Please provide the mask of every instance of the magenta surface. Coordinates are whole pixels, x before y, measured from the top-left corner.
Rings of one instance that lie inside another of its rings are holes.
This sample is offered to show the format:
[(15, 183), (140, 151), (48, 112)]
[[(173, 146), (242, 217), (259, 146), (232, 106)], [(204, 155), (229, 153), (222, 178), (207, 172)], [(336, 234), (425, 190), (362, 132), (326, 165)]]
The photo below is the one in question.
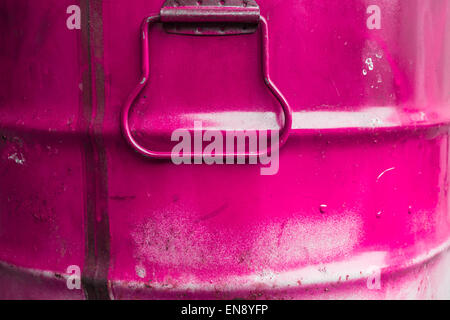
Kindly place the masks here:
[[(0, 48), (0, 273), (0, 298), (84, 298), (147, 299), (172, 298), (271, 298), (282, 299), (319, 298), (450, 298), (449, 126), (450, 114), (450, 3), (446, 0), (355, 0), (351, 1), (311, 0), (258, 0), (259, 7), (268, 24), (271, 77), (293, 109), (291, 135), (281, 151), (278, 175), (260, 176), (260, 165), (174, 165), (168, 160), (148, 160), (131, 149), (121, 134), (120, 119), (124, 103), (141, 80), (141, 24), (144, 18), (158, 14), (164, 1), (148, 0), (71, 1), (61, 0), (31, 1), (3, 0), (0, 5), (0, 41), (7, 45)], [(280, 105), (267, 89), (262, 76), (260, 33), (217, 37), (185, 36), (165, 33), (161, 24), (153, 25), (149, 42), (150, 76), (130, 113), (130, 127), (141, 144), (160, 151), (171, 150), (171, 131), (180, 128), (192, 128), (194, 121), (202, 121), (205, 128), (276, 130), (280, 127)], [(65, 284), (67, 266), (81, 266), (84, 290), (69, 290)], [(381, 30), (368, 30), (366, 7), (375, 4), (381, 8)], [(68, 30), (66, 8), (75, 4), (81, 7), (81, 30)], [(372, 267), (381, 269), (381, 289), (369, 290), (366, 281)]]

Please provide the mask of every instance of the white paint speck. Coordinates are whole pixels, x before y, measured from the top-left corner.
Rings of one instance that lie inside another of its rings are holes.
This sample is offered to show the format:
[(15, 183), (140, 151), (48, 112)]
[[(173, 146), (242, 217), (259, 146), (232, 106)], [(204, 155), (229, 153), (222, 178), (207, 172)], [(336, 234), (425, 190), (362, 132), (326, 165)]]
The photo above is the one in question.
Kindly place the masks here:
[(135, 270), (138, 277), (143, 279), (144, 278), (146, 277), (146, 271), (144, 267), (139, 265), (135, 267)]
[(372, 59), (373, 58), (367, 58), (365, 61), (365, 63), (370, 71), (372, 71), (374, 69), (374, 65)]
[(20, 165), (24, 165), (25, 161), (25, 159), (22, 154), (19, 154), (15, 153), (11, 155), (7, 158), (10, 160), (16, 161), (15, 162), (15, 163)]

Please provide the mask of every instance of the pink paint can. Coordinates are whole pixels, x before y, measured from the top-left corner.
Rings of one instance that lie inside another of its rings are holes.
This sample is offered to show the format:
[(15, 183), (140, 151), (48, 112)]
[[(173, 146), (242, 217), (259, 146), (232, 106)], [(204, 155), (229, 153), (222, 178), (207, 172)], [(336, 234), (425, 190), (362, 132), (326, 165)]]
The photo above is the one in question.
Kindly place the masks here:
[[(311, 0), (200, 0), (132, 0), (61, 0), (31, 1), (3, 0), (0, 5), (1, 52), (0, 57), (0, 193), (0, 299), (450, 299), (449, 125), (450, 121), (450, 5), (448, 0), (357, 0), (353, 1)], [(241, 133), (249, 148), (222, 148), (229, 132)], [(193, 138), (183, 146), (184, 156), (178, 163), (173, 154), (183, 137)], [(215, 162), (203, 155), (215, 140)], [(250, 147), (251, 141), (259, 141), (255, 150)]]

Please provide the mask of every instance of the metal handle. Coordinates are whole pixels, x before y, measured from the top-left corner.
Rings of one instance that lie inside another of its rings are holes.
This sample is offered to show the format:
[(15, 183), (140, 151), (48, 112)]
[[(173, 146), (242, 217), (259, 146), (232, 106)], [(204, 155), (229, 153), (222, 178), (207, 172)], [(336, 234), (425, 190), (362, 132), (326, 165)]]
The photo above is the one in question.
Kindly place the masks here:
[[(123, 136), (133, 149), (139, 153), (147, 157), (161, 159), (170, 159), (172, 155), (171, 152), (157, 152), (142, 146), (134, 139), (130, 130), (129, 121), (129, 116), (130, 110), (136, 98), (146, 85), (149, 79), (149, 43), (148, 39), (150, 26), (155, 23), (161, 22), (161, 15), (147, 17), (143, 22), (141, 27), (142, 53), (142, 75), (141, 80), (131, 93), (125, 103), (123, 110), (121, 119)], [(266, 150), (260, 151), (256, 154), (252, 153), (237, 153), (230, 154), (224, 153), (215, 155), (219, 157), (236, 156), (257, 156), (276, 151), (286, 143), (292, 126), (292, 111), (286, 99), (272, 81), (269, 72), (269, 49), (268, 26), (267, 22), (264, 17), (260, 16), (259, 20), (261, 28), (262, 44), (262, 65), (265, 84), (281, 105), (284, 115), (284, 124), (280, 132), (280, 139), (276, 150), (271, 150), (270, 146)], [(204, 155), (193, 153), (183, 156), (200, 157)]]

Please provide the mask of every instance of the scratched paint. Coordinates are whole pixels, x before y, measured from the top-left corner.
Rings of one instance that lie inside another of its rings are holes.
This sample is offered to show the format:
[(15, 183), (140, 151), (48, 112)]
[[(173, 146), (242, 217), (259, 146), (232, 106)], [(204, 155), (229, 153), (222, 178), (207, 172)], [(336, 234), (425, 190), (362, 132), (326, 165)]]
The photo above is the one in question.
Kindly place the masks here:
[[(162, 151), (171, 149), (170, 135), (175, 129), (192, 127), (194, 121), (203, 121), (205, 129), (276, 129), (281, 127), (280, 106), (267, 90), (261, 75), (261, 54), (258, 34), (221, 37), (169, 35), (157, 23), (148, 34), (150, 77), (141, 78), (141, 24), (150, 14), (159, 12), (163, 1), (93, 1), (47, 0), (48, 5), (31, 1), (7, 0), (0, 3), (2, 49), (0, 72), (8, 77), (0, 77), (0, 298), (147, 299), (312, 299), (372, 298), (381, 299), (427, 299), (450, 298), (449, 205), (450, 53), (450, 4), (445, 0), (418, 0), (334, 1), (258, 0), (262, 16), (268, 18), (271, 77), (293, 109), (291, 136), (281, 151), (279, 173), (273, 176), (261, 176), (259, 165), (216, 165), (176, 166), (169, 162), (142, 158), (126, 142), (121, 133), (120, 114), (131, 91), (143, 80), (145, 85), (130, 113), (130, 129), (141, 144)], [(67, 266), (81, 266), (82, 290), (67, 289)], [(375, 269), (381, 273), (380, 289), (370, 289), (367, 284)], [(75, 10), (66, 11), (71, 6), (80, 6), (79, 29)]]

